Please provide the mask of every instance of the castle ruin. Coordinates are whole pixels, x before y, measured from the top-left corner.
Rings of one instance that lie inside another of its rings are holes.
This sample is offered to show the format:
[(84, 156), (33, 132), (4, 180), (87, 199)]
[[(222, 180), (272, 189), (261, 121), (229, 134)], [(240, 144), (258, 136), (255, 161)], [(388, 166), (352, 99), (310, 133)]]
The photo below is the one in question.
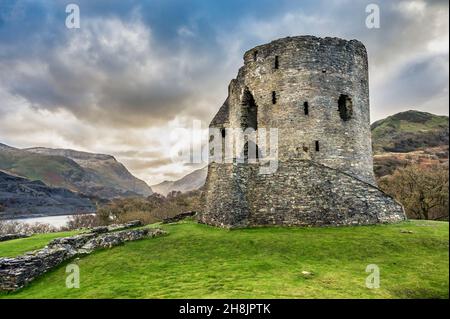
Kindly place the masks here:
[(280, 39), (254, 48), (245, 53), (243, 66), (230, 84), (228, 97), (210, 124), (211, 129), (220, 130), (224, 147), (213, 151), (223, 153), (227, 143), (234, 143), (227, 138), (227, 131), (233, 128), (257, 130), (278, 128), (277, 159), (277, 170), (270, 174), (260, 174), (261, 154), (269, 154), (268, 149), (261, 148), (256, 139), (256, 156), (250, 161), (249, 141), (235, 153), (244, 155), (244, 162), (238, 160), (237, 156), (229, 161), (216, 162), (210, 161), (205, 188), (205, 209), (199, 217), (200, 222), (227, 228), (272, 225), (302, 226), (359, 225), (402, 221), (406, 218), (401, 205), (377, 187), (373, 171), (369, 109), (369, 92), (367, 52), (363, 44), (355, 40), (348, 41), (336, 38), (319, 38), (311, 36), (300, 36)]

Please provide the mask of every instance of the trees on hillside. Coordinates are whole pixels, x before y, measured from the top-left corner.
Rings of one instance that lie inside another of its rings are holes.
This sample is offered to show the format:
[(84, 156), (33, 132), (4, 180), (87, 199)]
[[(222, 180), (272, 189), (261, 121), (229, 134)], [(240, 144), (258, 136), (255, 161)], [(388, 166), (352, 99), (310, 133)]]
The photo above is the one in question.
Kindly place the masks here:
[(397, 169), (392, 175), (385, 176), (378, 181), (381, 189), (395, 198), (404, 205), (408, 218), (417, 219), (448, 220), (449, 198), (449, 175), (448, 166), (440, 165), (427, 166), (415, 165), (411, 165), (404, 168)]

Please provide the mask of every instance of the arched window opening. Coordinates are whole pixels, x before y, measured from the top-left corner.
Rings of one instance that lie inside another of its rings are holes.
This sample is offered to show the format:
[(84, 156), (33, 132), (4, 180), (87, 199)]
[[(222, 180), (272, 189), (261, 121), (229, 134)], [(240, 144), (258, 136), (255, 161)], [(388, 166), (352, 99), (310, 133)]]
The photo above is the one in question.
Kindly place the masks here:
[(241, 121), (241, 126), (244, 130), (248, 128), (252, 128), (257, 131), (257, 106), (253, 96), (248, 88), (245, 88), (242, 99), (241, 104), (242, 104)]
[(320, 151), (320, 146), (319, 141), (315, 141), (315, 151), (318, 152)]
[(221, 134), (222, 138), (225, 138), (226, 136), (226, 132), (225, 128), (222, 128), (221, 130)]
[(277, 96), (275, 91), (272, 91), (272, 104), (276, 104), (277, 102)]
[(350, 120), (353, 114), (353, 107), (352, 100), (348, 95), (342, 94), (341, 94), (338, 101), (338, 108), (339, 114), (342, 120), (346, 121)]
[(275, 56), (274, 69), (279, 69), (279, 56)]
[(256, 62), (257, 60), (258, 52), (256, 49), (253, 53), (253, 61)]

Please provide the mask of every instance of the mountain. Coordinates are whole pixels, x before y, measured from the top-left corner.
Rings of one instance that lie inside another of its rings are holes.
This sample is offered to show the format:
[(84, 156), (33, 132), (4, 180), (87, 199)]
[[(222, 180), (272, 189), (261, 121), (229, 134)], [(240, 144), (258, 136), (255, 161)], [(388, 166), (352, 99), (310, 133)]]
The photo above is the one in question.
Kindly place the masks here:
[(165, 181), (159, 184), (152, 186), (152, 190), (155, 192), (165, 196), (172, 191), (181, 191), (182, 193), (201, 188), (204, 184), (206, 179), (207, 173), (207, 167), (203, 167), (205, 168), (198, 169), (176, 181)]
[(399, 167), (404, 167), (411, 164), (430, 165), (448, 165), (449, 153), (449, 120), (448, 116), (440, 116), (418, 111), (408, 111), (395, 114), (372, 124), (372, 139), (374, 154), (374, 171), (376, 176), (380, 177), (391, 174)]
[(10, 175), (0, 170), (0, 220), (4, 219), (26, 217), (34, 217), (54, 215), (62, 215), (80, 213), (90, 213), (95, 211), (95, 208), (89, 199), (66, 189), (50, 187), (39, 181), (31, 181), (21, 177)]
[(371, 127), (372, 131), (372, 140), (374, 153), (393, 152), (409, 152), (424, 148), (435, 147), (443, 145), (448, 145), (449, 141), (449, 120), (448, 116), (440, 116), (424, 112), (410, 110), (405, 112), (398, 113), (381, 120), (374, 122)]
[(39, 180), (52, 187), (61, 187), (90, 196), (108, 199), (119, 197), (138, 196), (147, 196), (152, 194), (152, 190), (145, 182), (134, 177), (123, 165), (110, 155), (96, 154), (71, 150), (42, 148), (18, 149), (0, 143), (0, 169), (12, 174), (17, 175), (33, 180)]

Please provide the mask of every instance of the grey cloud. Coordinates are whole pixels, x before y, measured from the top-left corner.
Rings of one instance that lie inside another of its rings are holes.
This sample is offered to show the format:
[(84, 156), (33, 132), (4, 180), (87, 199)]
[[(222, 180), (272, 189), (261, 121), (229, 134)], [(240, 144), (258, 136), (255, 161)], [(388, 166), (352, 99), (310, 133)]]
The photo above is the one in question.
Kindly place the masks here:
[(163, 158), (158, 158), (154, 159), (135, 159), (129, 160), (131, 159), (124, 160), (129, 168), (133, 170), (141, 170), (158, 167), (166, 165), (171, 164), (173, 163), (171, 159)]
[[(81, 120), (94, 123), (127, 127), (139, 126), (143, 127), (167, 122), (179, 114), (206, 119), (212, 111), (198, 107), (197, 97), (203, 93), (202, 87), (206, 88), (205, 92), (211, 93), (208, 75), (212, 61), (206, 52), (200, 53), (189, 47), (173, 51), (152, 41), (150, 30), (138, 21), (126, 22), (115, 19), (108, 22), (97, 20), (84, 23), (80, 33), (68, 36), (65, 46), (50, 48), (47, 55), (31, 61), (23, 60), (5, 63), (0, 60), (0, 80), (12, 93), (24, 97), (35, 107), (41, 109), (56, 110), (62, 108), (67, 109)], [(209, 96), (207, 108), (213, 108), (220, 98)]]

